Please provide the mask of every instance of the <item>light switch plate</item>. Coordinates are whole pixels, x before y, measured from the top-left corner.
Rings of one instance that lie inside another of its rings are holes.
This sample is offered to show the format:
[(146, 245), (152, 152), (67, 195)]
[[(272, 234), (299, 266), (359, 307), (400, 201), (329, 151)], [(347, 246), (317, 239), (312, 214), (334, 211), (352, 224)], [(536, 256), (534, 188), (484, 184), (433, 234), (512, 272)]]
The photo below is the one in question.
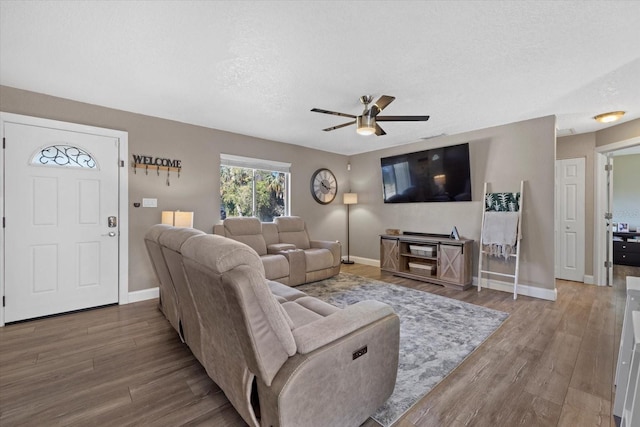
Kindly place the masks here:
[(142, 207), (157, 207), (157, 199), (155, 198), (143, 198), (142, 201)]

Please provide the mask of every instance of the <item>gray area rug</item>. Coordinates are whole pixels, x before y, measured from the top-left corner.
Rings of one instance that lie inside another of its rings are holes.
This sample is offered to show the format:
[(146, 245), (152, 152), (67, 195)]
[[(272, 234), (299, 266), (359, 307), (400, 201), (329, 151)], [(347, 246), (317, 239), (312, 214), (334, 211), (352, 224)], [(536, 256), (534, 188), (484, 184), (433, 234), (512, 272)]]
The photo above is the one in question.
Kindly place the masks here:
[(298, 287), (301, 291), (339, 307), (353, 304), (359, 301), (371, 299), (387, 303), (393, 307), (400, 319), (400, 348), (398, 374), (394, 392), (384, 405), (371, 417), (384, 426), (390, 426), (413, 405), (443, 379), (500, 326), (507, 317), (507, 313), (404, 287), (345, 273), (341, 273), (336, 277)]

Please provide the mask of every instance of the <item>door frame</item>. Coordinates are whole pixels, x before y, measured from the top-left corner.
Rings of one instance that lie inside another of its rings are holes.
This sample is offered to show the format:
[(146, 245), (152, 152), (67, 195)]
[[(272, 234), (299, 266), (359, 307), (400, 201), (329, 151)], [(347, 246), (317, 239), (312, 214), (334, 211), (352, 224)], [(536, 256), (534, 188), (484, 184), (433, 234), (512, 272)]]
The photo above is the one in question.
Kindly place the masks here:
[[(118, 214), (119, 218), (118, 261), (118, 303), (122, 305), (129, 302), (128, 269), (128, 240), (129, 236), (128, 227), (128, 168), (126, 167), (128, 156), (128, 132), (48, 119), (10, 113), (0, 112), (0, 129), (3, 139), (3, 148), (0, 152), (0, 215), (4, 219), (5, 188), (4, 173), (5, 156), (4, 143), (4, 133), (5, 123), (12, 123), (35, 126), (115, 138), (119, 139), (118, 192)], [(0, 293), (4, 298), (5, 292), (5, 271), (4, 267), (5, 241), (5, 230), (4, 225), (0, 230)], [(4, 326), (4, 305), (0, 303), (0, 327)]]
[(597, 147), (594, 148), (595, 154), (594, 169), (595, 183), (594, 200), (595, 204), (594, 211), (594, 252), (593, 256), (594, 262), (594, 276), (595, 284), (601, 286), (607, 286), (607, 269), (604, 265), (605, 261), (612, 261), (613, 257), (611, 249), (609, 252), (609, 259), (607, 259), (606, 245), (612, 246), (612, 241), (607, 242), (607, 230), (604, 221), (604, 215), (607, 210), (607, 193), (608, 195), (606, 172), (603, 165), (606, 164), (606, 154), (622, 149), (640, 145), (640, 137), (635, 137), (629, 139)]

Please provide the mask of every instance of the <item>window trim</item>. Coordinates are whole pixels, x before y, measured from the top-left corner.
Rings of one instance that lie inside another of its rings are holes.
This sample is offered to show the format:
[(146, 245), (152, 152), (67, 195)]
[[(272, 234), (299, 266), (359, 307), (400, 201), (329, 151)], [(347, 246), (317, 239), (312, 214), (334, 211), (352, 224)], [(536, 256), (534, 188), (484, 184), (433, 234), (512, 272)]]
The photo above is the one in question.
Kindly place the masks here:
[(238, 167), (242, 168), (274, 171), (287, 173), (291, 174), (291, 163), (269, 160), (259, 159), (220, 153), (220, 166)]

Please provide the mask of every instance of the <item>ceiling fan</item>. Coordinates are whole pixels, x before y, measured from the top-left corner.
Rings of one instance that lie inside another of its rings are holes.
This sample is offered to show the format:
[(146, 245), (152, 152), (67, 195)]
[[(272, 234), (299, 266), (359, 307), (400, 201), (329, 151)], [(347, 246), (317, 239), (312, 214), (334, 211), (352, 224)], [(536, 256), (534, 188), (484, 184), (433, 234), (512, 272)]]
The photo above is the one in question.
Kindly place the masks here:
[(369, 105), (372, 100), (372, 96), (360, 96), (360, 102), (365, 106), (362, 114), (358, 116), (316, 108), (311, 109), (312, 112), (328, 114), (351, 118), (355, 120), (339, 125), (323, 129), (323, 131), (330, 131), (354, 124), (357, 124), (357, 133), (363, 135), (370, 135), (375, 133), (379, 137), (387, 133), (376, 123), (382, 121), (427, 121), (430, 116), (378, 116), (379, 113), (392, 102), (396, 99), (392, 96), (382, 95), (370, 108)]

